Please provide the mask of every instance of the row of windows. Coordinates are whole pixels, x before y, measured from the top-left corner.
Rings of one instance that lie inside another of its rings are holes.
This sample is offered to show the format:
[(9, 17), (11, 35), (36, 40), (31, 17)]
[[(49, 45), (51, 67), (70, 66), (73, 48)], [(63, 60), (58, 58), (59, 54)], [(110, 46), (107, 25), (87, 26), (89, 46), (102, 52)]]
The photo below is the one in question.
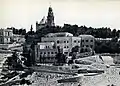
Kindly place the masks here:
[[(80, 43), (80, 41), (74, 40), (74, 43)], [(63, 43), (69, 43), (69, 41), (63, 41)], [(58, 44), (61, 43), (58, 39), (57, 42)], [(46, 42), (55, 42), (53, 41), (43, 41)]]
[[(5, 42), (10, 42), (9, 38), (4, 39), (7, 41)], [(1, 37), (0, 40), (0, 42), (3, 42), (4, 41)]]
[(40, 54), (57, 54), (57, 52), (40, 52)]
[(53, 41), (42, 41), (45, 42), (55, 42)]
[[(64, 43), (69, 43), (69, 41), (64, 41)], [(60, 42), (58, 39), (57, 41), (58, 45)]]
[[(74, 43), (80, 43), (80, 41), (74, 40)], [(69, 43), (69, 41), (64, 41), (64, 43)], [(57, 41), (58, 45), (60, 42), (58, 39)]]
[(93, 48), (93, 45), (82, 45), (82, 47), (89, 47)]
[(88, 41), (93, 42), (93, 40), (92, 40), (82, 40), (82, 42), (90, 42)]
[(64, 48), (69, 48), (69, 46), (64, 46)]
[[(5, 36), (10, 36), (10, 32), (5, 32)], [(3, 32), (0, 32), (0, 35), (3, 35)]]
[(46, 46), (46, 48), (49, 48), (49, 46)]
[[(93, 40), (92, 40), (82, 40), (82, 42), (90, 42), (88, 41), (93, 42)], [(74, 43), (80, 43), (80, 41), (74, 40)], [(69, 41), (63, 41), (63, 43), (69, 43)], [(58, 39), (57, 41), (58, 45), (60, 42)], [(55, 41), (51, 41), (49, 42), (53, 42)], [(48, 41), (43, 41), (46, 42)]]
[(80, 41), (74, 40), (74, 43), (78, 43), (76, 42), (80, 43)]

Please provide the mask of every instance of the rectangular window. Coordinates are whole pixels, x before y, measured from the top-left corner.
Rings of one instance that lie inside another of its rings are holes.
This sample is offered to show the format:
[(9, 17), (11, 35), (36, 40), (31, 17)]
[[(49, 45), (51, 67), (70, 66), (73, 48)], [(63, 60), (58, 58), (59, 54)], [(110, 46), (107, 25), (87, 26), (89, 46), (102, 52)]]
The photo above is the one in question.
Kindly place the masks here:
[(68, 45), (67, 48), (69, 48)]
[(87, 44), (86, 47), (89, 47)]
[(68, 54), (68, 52), (64, 52), (64, 54)]
[(57, 41), (58, 45), (60, 43), (58, 39)]
[(53, 54), (53, 52), (50, 53)]
[(84, 42), (84, 40), (81, 41)]
[(74, 40), (74, 43), (76, 43), (76, 40)]
[(85, 41), (88, 42), (88, 40)]
[(50, 54), (50, 52), (47, 53)]
[(8, 35), (9, 37), (9, 33), (8, 31)]
[(90, 41), (93, 42), (93, 40)]
[(38, 47), (37, 49), (37, 58), (38, 56)]

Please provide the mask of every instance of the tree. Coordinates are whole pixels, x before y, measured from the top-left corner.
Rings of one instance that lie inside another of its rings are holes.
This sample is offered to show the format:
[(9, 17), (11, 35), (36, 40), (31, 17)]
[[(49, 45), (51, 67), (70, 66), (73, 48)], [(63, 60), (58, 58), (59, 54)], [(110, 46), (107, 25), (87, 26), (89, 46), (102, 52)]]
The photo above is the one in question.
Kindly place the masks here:
[(78, 46), (76, 46), (72, 48), (72, 52), (79, 52), (79, 48), (81, 47)]
[(22, 33), (22, 29), (19, 29), (19, 35), (23, 34)]
[(59, 52), (56, 56), (57, 63), (60, 65), (62, 62), (62, 64), (66, 63), (66, 56), (64, 54), (60, 53)]
[(22, 31), (22, 35), (25, 35), (26, 33), (26, 29), (23, 29)]
[(58, 65), (66, 63), (66, 57), (61, 51), (60, 47), (58, 47), (58, 54), (57, 52), (55, 59), (58, 61), (55, 63), (58, 63)]
[(116, 29), (113, 29), (112, 33), (112, 37), (116, 37)]

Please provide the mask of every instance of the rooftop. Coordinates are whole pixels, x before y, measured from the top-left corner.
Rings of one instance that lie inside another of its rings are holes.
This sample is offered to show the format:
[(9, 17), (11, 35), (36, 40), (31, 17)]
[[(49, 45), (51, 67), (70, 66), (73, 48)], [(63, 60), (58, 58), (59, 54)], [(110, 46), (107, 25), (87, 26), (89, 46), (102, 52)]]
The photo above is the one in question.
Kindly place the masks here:
[(46, 37), (64, 37), (73, 36), (73, 34), (66, 32), (61, 32), (57, 33), (50, 33), (45, 36)]
[(79, 37), (89, 37), (93, 38), (95, 37), (91, 35), (87, 35), (83, 34), (84, 35), (79, 35)]

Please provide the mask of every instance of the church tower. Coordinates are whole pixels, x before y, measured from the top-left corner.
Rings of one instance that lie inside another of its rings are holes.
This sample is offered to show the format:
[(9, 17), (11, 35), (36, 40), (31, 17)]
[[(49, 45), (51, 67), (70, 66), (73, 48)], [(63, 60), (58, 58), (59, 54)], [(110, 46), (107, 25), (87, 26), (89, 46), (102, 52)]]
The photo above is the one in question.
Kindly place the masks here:
[(50, 26), (55, 26), (54, 19), (53, 10), (52, 12), (52, 7), (49, 7), (48, 11), (47, 22), (46, 20), (46, 25), (52, 27)]
[(54, 19), (53, 10), (52, 12), (52, 7), (50, 6), (48, 10), (48, 14), (46, 19), (44, 16), (40, 22), (36, 22), (36, 31), (38, 31), (38, 30), (47, 26), (52, 27), (50, 26), (55, 26)]

